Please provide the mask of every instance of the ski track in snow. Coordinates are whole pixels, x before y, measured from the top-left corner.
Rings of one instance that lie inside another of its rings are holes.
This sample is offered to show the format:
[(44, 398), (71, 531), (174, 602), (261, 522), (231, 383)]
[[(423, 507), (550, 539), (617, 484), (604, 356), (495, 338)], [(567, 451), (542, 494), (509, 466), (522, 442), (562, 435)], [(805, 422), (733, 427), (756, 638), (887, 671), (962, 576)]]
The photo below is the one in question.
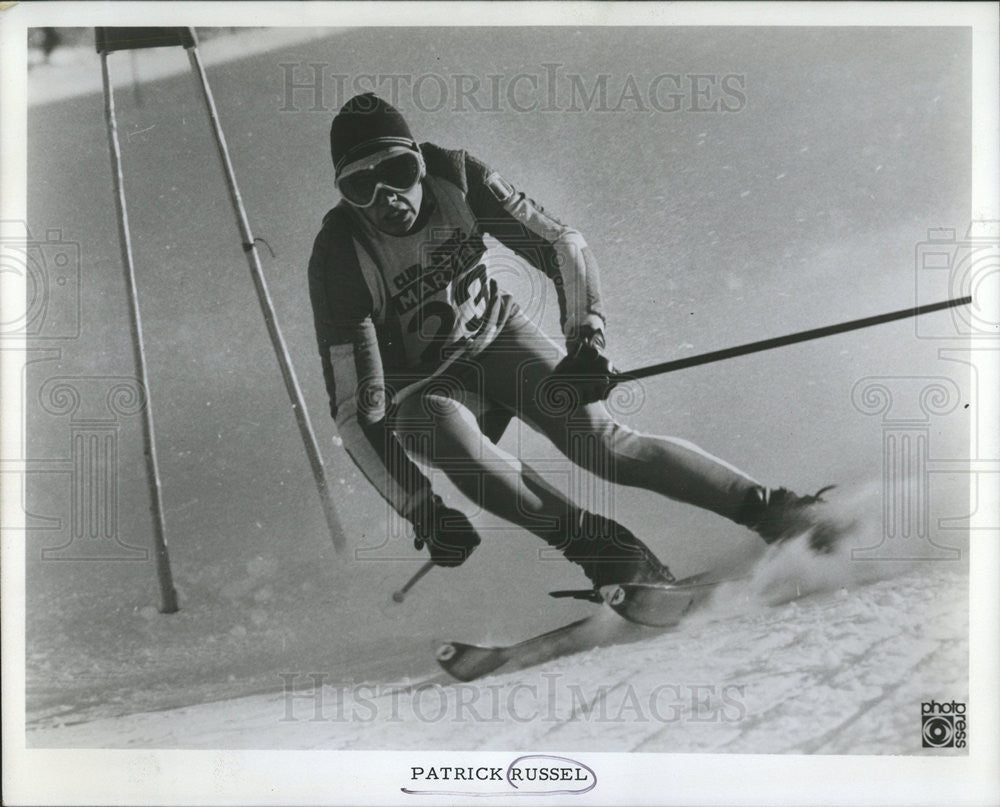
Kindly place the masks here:
[[(590, 650), (536, 667), (459, 685), (441, 676), (414, 684), (348, 691), (325, 687), (297, 692), (294, 699), (281, 692), (93, 721), (79, 725), (28, 731), (32, 747), (95, 747), (365, 749), (432, 747), (459, 749), (552, 748), (580, 751), (920, 754), (920, 701), (931, 699), (967, 699), (967, 575), (952, 563), (851, 560), (850, 551), (869, 530), (856, 529), (835, 553), (817, 557), (807, 549), (805, 536), (767, 552), (741, 580), (722, 585), (709, 605), (673, 631), (637, 643)], [(797, 586), (803, 597), (774, 605)]]

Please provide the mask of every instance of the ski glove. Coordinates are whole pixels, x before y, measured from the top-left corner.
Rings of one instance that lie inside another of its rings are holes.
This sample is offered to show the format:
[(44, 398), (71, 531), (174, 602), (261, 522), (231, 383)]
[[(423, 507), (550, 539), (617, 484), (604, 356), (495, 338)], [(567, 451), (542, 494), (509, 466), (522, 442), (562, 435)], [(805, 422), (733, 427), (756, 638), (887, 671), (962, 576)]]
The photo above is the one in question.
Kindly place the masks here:
[(606, 354), (606, 343), (603, 331), (588, 325), (581, 327), (580, 337), (570, 348), (570, 352), (556, 367), (555, 374), (562, 377), (573, 386), (579, 395), (582, 403), (587, 404), (607, 398), (615, 384), (610, 377), (615, 371), (609, 357)]
[(473, 526), (462, 512), (444, 505), (440, 496), (432, 494), (426, 498), (407, 516), (413, 525), (415, 534), (414, 545), (418, 551), (427, 545), (432, 560), (437, 566), (452, 567), (460, 566), (480, 543), (481, 539)]

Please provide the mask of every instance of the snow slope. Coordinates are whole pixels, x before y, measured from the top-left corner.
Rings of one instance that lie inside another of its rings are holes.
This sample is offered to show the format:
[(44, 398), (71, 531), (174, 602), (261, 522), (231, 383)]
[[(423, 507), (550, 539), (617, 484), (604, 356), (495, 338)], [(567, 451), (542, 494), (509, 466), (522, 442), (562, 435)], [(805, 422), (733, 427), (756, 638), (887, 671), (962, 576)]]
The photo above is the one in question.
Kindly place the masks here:
[[(749, 579), (723, 584), (710, 605), (671, 632), (626, 644), (590, 650), (525, 670), (496, 674), (472, 683), (456, 683), (441, 675), (419, 681), (345, 686), (323, 668), (295, 677), (276, 692), (30, 731), (28, 744), (38, 747), (293, 749), (376, 749), (442, 747), (458, 750), (554, 748), (570, 751), (922, 754), (919, 703), (933, 699), (968, 702), (967, 575), (950, 563), (857, 565), (845, 549), (831, 556), (815, 557), (800, 540), (768, 553), (753, 566)], [(609, 626), (620, 619), (608, 610), (602, 616)], [(784, 602), (798, 590), (804, 597)]]

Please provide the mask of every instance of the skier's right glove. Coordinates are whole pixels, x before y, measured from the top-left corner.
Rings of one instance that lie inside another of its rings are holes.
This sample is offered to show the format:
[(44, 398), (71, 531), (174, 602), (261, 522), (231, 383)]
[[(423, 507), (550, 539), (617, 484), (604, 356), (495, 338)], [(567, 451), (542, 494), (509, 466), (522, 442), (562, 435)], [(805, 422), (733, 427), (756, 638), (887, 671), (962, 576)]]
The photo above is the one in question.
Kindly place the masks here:
[(611, 378), (615, 371), (606, 351), (606, 343), (603, 330), (590, 325), (581, 327), (579, 336), (569, 347), (567, 356), (563, 358), (554, 370), (554, 375), (561, 376), (567, 380), (577, 392), (581, 403), (586, 404), (607, 398), (615, 384)]
[(438, 566), (451, 567), (460, 566), (481, 542), (480, 536), (464, 514), (457, 510), (446, 506), (439, 495), (430, 494), (407, 515), (413, 525), (415, 534), (414, 545), (418, 551), (427, 545), (433, 562)]

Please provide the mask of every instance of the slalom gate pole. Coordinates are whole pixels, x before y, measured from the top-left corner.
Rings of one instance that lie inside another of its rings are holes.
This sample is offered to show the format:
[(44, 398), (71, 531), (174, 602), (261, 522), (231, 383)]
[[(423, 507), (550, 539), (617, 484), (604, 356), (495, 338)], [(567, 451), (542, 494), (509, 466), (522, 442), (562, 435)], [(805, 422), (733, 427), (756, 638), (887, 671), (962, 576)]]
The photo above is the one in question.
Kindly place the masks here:
[(972, 296), (957, 298), (817, 328), (679, 359), (656, 364), (630, 371), (613, 374), (610, 378), (612, 384), (640, 379), (749, 354), (768, 350), (898, 320), (919, 316), (972, 303)]
[(400, 589), (393, 593), (392, 600), (397, 603), (401, 603), (405, 600), (407, 592), (435, 566), (434, 561), (426, 561), (418, 570)]
[(273, 304), (256, 250), (256, 246), (239, 190), (212, 92), (197, 49), (197, 42), (185, 46), (204, 101), (217, 146), (219, 155), (251, 274), (264, 319), (312, 470), (315, 483), (335, 550), (340, 553), (346, 545), (343, 529), (333, 505), (327, 482), (325, 469), (316, 438), (310, 423), (302, 395), (282, 334), (278, 325)]
[(104, 108), (108, 134), (120, 246), (129, 301), (130, 323), (134, 360), (145, 400), (142, 408), (143, 448), (149, 486), (150, 506), (153, 524), (154, 555), (161, 599), (160, 612), (166, 614), (178, 612), (177, 594), (173, 584), (161, 498), (161, 484), (159, 475), (151, 397), (145, 355), (133, 257), (123, 180), (123, 174), (113, 92), (107, 60), (108, 52), (102, 49), (100, 53), (104, 96)]

